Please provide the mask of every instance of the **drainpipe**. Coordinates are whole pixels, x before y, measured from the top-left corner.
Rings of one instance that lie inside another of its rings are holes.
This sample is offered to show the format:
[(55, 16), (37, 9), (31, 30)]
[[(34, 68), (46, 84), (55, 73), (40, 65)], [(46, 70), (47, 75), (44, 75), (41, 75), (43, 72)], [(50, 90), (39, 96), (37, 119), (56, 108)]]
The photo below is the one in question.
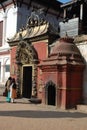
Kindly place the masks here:
[(83, 18), (83, 4), (81, 4), (80, 7), (80, 19), (82, 22)]
[(83, 14), (83, 4), (81, 4), (80, 7), (80, 31), (82, 34), (82, 26)]

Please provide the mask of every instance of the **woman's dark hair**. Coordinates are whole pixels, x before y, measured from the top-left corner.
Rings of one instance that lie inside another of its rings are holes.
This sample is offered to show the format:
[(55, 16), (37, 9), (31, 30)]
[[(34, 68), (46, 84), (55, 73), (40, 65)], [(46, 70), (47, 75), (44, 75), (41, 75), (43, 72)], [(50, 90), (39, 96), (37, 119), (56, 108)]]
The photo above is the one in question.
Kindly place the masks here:
[(15, 78), (12, 78), (12, 82), (15, 82)]
[(13, 84), (14, 82), (13, 87), (15, 90), (16, 88), (15, 77), (14, 79), (13, 77), (12, 82)]
[(12, 78), (13, 77), (9, 77), (8, 80), (11, 80)]

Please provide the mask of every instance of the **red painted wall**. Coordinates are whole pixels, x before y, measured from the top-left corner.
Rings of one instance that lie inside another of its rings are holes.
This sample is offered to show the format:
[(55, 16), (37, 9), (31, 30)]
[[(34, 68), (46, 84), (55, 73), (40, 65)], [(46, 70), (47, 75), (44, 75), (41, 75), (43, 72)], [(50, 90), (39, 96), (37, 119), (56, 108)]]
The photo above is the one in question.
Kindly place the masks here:
[[(46, 70), (44, 68), (43, 75), (43, 80), (45, 84), (51, 80), (56, 84), (56, 106), (63, 109), (67, 109), (69, 108), (76, 107), (77, 104), (81, 103), (82, 99), (82, 85), (83, 81), (82, 77), (83, 73), (82, 66), (78, 66), (64, 65), (66, 66), (61, 66), (61, 68), (56, 70), (57, 71), (52, 71), (51, 69), (51, 65), (50, 67), (50, 71), (51, 71), (50, 73), (46, 67), (45, 66)], [(46, 94), (46, 91), (44, 87), (42, 97), (42, 102), (46, 104), (46, 99), (47, 101), (46, 97), (47, 98), (45, 94)]]
[(67, 85), (68, 89), (66, 95), (67, 96), (66, 99), (66, 106), (68, 107), (72, 107), (76, 105), (76, 104), (80, 104), (82, 102), (83, 98), (82, 99), (83, 94), (82, 96), (83, 92), (82, 90), (83, 88), (82, 89), (83, 83), (83, 78), (82, 80), (83, 74), (82, 67), (80, 66), (76, 66), (72, 67), (72, 68), (71, 72), (68, 73), (68, 77), (67, 81), (68, 81)]
[[(45, 91), (45, 87), (47, 82), (52, 81), (54, 84), (55, 82), (56, 87), (58, 87), (58, 77), (57, 79), (58, 75), (58, 72), (53, 70), (50, 70), (50, 71), (47, 69), (49, 71), (45, 71), (45, 73), (43, 70), (43, 79), (44, 87), (43, 85), (44, 89), (43, 87), (42, 99), (42, 103), (46, 103), (46, 99), (47, 101), (46, 97), (47, 98), (45, 94), (46, 94)], [(50, 68), (51, 68), (51, 67), (50, 66)], [(54, 66), (54, 68), (55, 68), (55, 67)]]
[(38, 43), (34, 43), (33, 45), (38, 54), (38, 58), (40, 62), (46, 58), (47, 58), (48, 54), (48, 47), (46, 42), (36, 42)]
[[(42, 61), (42, 60), (46, 59), (48, 56), (48, 44), (45, 42), (36, 42), (38, 43), (34, 43), (33, 45), (38, 55), (39, 65)], [(37, 75), (37, 88), (38, 92), (37, 90), (38, 93), (37, 94), (38, 98), (42, 99), (42, 88), (39, 87), (42, 85), (42, 81), (43, 77), (42, 76), (42, 72), (40, 68), (38, 68)]]
[[(40, 64), (42, 60), (47, 58), (48, 54), (48, 47), (46, 42), (36, 42), (38, 43), (34, 43), (33, 45), (38, 55), (38, 58)], [(17, 46), (15, 46), (11, 48), (11, 53), (10, 51), (11, 55), (11, 72), (12, 72), (13, 67), (14, 69), (14, 73), (11, 73), (12, 74), (10, 75), (16, 79), (16, 69), (17, 71), (16, 58), (15, 60)], [(37, 75), (37, 93), (38, 91), (37, 95), (41, 100), (42, 98), (42, 93), (43, 92), (39, 91), (40, 81), (42, 78), (41, 72), (40, 68), (38, 68)]]
[(15, 56), (16, 56), (16, 48), (18, 47), (15, 46), (11, 48), (11, 53), (10, 51), (11, 57), (11, 66), (10, 69), (12, 78), (13, 76), (16, 80), (16, 74), (17, 68)]

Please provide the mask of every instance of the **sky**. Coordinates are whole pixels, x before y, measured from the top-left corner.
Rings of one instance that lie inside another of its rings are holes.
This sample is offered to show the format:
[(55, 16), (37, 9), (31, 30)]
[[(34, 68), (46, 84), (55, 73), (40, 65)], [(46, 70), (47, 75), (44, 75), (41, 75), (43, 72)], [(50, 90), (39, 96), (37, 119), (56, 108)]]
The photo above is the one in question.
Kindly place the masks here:
[(65, 3), (70, 1), (72, 0), (57, 0), (63, 3)]

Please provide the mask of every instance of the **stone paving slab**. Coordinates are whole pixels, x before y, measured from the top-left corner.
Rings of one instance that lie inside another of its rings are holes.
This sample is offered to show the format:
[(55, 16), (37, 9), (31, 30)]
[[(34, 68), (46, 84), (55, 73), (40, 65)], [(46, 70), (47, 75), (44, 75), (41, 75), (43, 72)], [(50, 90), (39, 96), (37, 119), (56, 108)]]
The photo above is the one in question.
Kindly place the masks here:
[(29, 103), (28, 99), (17, 99), (16, 98), (15, 103), (8, 103), (5, 101), (5, 97), (1, 96), (0, 97), (0, 130), (86, 130), (87, 128), (87, 113), (83, 113), (76, 110), (59, 110), (54, 107), (50, 106), (48, 106), (41, 104), (33, 104)]
[(78, 105), (77, 106), (77, 110), (83, 112), (87, 113), (87, 104), (85, 105), (80, 105), (82, 104)]

